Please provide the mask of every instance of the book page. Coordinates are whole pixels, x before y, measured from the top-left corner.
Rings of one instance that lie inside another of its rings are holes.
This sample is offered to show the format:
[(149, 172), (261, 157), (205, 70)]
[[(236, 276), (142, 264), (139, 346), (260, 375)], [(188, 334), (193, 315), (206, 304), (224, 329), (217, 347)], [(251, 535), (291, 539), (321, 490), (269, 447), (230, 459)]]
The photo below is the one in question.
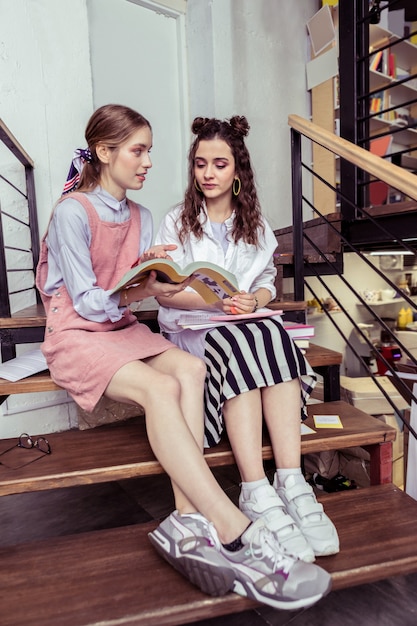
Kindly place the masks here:
[(48, 368), (45, 358), (40, 349), (35, 349), (20, 356), (0, 364), (0, 377), (11, 382), (15, 382), (31, 375), (48, 369)]

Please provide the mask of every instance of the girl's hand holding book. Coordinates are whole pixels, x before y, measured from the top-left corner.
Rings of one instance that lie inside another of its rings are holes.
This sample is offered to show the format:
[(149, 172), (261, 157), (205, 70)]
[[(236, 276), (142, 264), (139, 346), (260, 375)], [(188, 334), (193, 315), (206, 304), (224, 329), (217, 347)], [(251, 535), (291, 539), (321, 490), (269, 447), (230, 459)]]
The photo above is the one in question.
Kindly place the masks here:
[(161, 282), (157, 280), (157, 271), (151, 271), (147, 277), (139, 284), (125, 289), (121, 291), (120, 306), (127, 306), (133, 302), (137, 302), (146, 298), (162, 296), (169, 298), (182, 291), (192, 282), (194, 276), (191, 276), (182, 282), (170, 284), (172, 283)]
[(158, 276), (156, 271), (151, 271), (148, 276), (140, 286), (144, 286), (149, 293), (146, 297), (152, 296), (156, 297), (160, 296), (171, 297), (182, 291), (192, 282), (194, 278), (192, 275), (182, 282), (180, 283), (167, 283), (158, 281)]

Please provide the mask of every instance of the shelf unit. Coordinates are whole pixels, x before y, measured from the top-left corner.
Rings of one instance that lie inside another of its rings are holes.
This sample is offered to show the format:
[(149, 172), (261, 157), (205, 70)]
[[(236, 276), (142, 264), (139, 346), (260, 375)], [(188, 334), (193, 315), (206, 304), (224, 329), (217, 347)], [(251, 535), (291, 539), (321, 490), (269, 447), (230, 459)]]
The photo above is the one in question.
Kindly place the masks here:
[[(337, 4), (330, 8), (336, 33), (343, 43), (343, 50), (339, 50), (339, 64), (344, 63), (343, 77), (344, 83), (343, 94), (345, 105), (338, 108), (339, 75), (329, 78), (323, 77), (323, 82), (311, 88), (311, 99), (312, 121), (320, 127), (338, 133), (341, 126), (344, 138), (367, 148), (373, 139), (381, 138), (379, 145), (371, 146), (380, 156), (391, 155), (391, 162), (417, 174), (417, 128), (413, 128), (417, 121), (417, 45), (376, 24), (369, 24), (369, 42), (367, 33), (360, 37), (367, 47), (351, 52), (359, 57), (356, 79), (346, 59), (346, 50), (351, 51), (349, 39), (344, 38), (343, 31), (346, 25), (342, 24), (339, 32), (339, 12), (346, 21), (347, 13)], [(348, 188), (355, 176), (329, 151), (318, 145), (313, 145), (313, 170), (326, 182), (313, 178), (313, 194), (314, 206), (324, 215), (344, 210), (338, 201), (336, 190), (340, 188), (342, 175), (344, 180), (342, 193), (353, 199), (356, 192), (359, 197), (358, 204), (365, 206), (404, 201), (408, 199), (379, 181), (368, 180), (359, 175), (354, 192)], [(380, 89), (387, 104), (383, 108), (395, 107), (382, 118), (374, 114), (367, 122), (369, 93), (376, 95)], [(381, 50), (384, 63), (379, 69), (385, 69), (387, 73), (369, 69), (373, 54)], [(345, 87), (352, 79), (366, 88), (366, 96), (362, 95), (359, 88), (352, 100), (348, 99), (353, 90)], [(391, 136), (392, 140), (385, 152), (379, 152), (385, 136)], [(321, 51), (319, 55), (329, 53), (329, 47)], [(412, 77), (404, 83), (403, 74)], [(369, 72), (369, 76), (361, 77), (362, 71)], [(360, 107), (356, 94), (363, 100)], [(394, 56), (389, 64), (389, 53)], [(339, 47), (340, 43), (336, 41), (333, 45)], [(393, 76), (387, 75), (390, 68)], [(395, 67), (398, 75), (395, 79)]]
[[(381, 300), (365, 303), (370, 307), (379, 307), (391, 305), (396, 304), (402, 305), (403, 307), (406, 302), (406, 300), (402, 297), (400, 296), (398, 297), (385, 300)], [(365, 305), (361, 302), (356, 302), (357, 306), (363, 307)], [(413, 296), (411, 298), (415, 303), (417, 299), (417, 298)]]
[[(382, 71), (369, 70), (369, 85), (370, 93), (382, 88), (382, 112), (380, 117), (376, 116), (370, 119), (370, 135), (373, 136), (392, 131), (393, 142), (392, 153), (400, 152), (409, 147), (411, 152), (402, 154), (400, 158), (401, 166), (413, 171), (417, 170), (417, 151), (412, 149), (417, 149), (417, 130), (407, 125), (411, 122), (417, 121), (417, 77), (413, 78), (417, 71), (417, 46), (376, 24), (370, 24), (369, 31), (369, 50), (370, 54), (382, 52)], [(388, 70), (390, 63), (386, 61), (390, 54), (393, 54), (395, 75), (389, 75)], [(384, 113), (383, 109), (395, 107), (392, 111)], [(408, 77), (411, 78), (406, 82), (400, 82)], [(396, 114), (398, 118), (392, 119)]]
[[(382, 300), (366, 302), (366, 303), (369, 307), (373, 307), (377, 306), (378, 307), (385, 306), (393, 304), (401, 304), (403, 305), (405, 301), (403, 298), (399, 297), (400, 298), (395, 298), (386, 300)], [(361, 302), (356, 302), (357, 306), (361, 306), (359, 307), (366, 306)]]

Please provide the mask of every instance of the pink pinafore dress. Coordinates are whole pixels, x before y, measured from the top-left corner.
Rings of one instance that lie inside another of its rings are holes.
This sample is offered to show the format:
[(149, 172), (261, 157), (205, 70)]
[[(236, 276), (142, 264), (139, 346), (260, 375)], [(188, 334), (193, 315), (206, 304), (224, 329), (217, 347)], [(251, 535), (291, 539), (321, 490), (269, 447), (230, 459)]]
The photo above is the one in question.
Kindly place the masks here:
[[(115, 373), (125, 364), (159, 354), (175, 346), (161, 335), (153, 332), (145, 325), (138, 322), (136, 318), (127, 308), (118, 322), (94, 322), (81, 317), (76, 311), (65, 286), (61, 286), (51, 295), (46, 294), (43, 289), (48, 273), (48, 251), (45, 234), (42, 241), (36, 281), (47, 315), (45, 338), (41, 348), (46, 359), (52, 379), (67, 391), (81, 408), (89, 412), (93, 410)], [(90, 201), (79, 191), (70, 195), (82, 204), (87, 214), (92, 235), (90, 251), (93, 270), (97, 279), (97, 285), (106, 291), (114, 287), (136, 259), (140, 234), (140, 208), (129, 200), (130, 218), (121, 224), (102, 221)]]

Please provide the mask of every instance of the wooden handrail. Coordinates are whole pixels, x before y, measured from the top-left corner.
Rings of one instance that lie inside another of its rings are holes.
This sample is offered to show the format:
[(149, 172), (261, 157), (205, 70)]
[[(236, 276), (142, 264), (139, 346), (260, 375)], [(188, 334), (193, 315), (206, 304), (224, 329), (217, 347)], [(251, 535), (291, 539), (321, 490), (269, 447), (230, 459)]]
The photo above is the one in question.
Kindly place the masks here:
[(288, 123), (292, 128), (311, 140), (372, 175), (411, 198), (417, 201), (417, 179), (416, 175), (403, 169), (402, 167), (397, 166), (346, 140), (295, 114), (291, 114), (288, 118)]
[(13, 135), (1, 118), (0, 119), (0, 139), (9, 149), (14, 155), (22, 164), (23, 166), (27, 166), (34, 167), (34, 162), (17, 140)]

